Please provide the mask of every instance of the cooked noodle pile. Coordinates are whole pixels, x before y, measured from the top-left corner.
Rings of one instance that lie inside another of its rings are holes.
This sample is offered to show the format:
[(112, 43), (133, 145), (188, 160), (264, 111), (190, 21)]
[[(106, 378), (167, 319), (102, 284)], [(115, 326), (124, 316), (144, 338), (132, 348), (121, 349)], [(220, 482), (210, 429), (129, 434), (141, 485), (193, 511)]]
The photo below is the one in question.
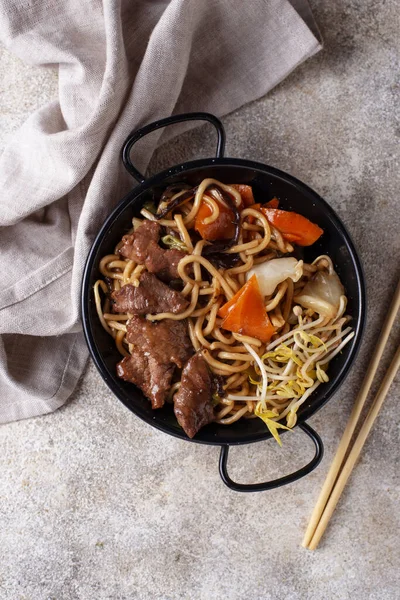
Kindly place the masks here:
[[(343, 292), (333, 314), (326, 316), (315, 311), (304, 302), (302, 307), (294, 298), (301, 298), (303, 289), (319, 272), (323, 276), (335, 275), (333, 264), (329, 256), (319, 256), (309, 265), (299, 260), (300, 278), (289, 277), (279, 282), (273, 292), (265, 297), (265, 309), (275, 332), (267, 344), (260, 339), (225, 330), (218, 312), (246, 283), (246, 274), (260, 264), (293, 254), (294, 247), (257, 207), (248, 206), (239, 211), (240, 219), (239, 234), (233, 246), (220, 250), (225, 255), (236, 255), (238, 261), (227, 266), (222, 265), (205, 249), (211, 246), (194, 231), (195, 218), (203, 202), (211, 208), (206, 224), (216, 222), (227, 194), (239, 209), (242, 199), (238, 189), (211, 179), (205, 179), (191, 194), (187, 186), (175, 187), (173, 195), (168, 200), (167, 206), (177, 206), (160, 218), (146, 207), (141, 212), (143, 219), (155, 220), (165, 228), (166, 235), (162, 240), (168, 246), (169, 242), (188, 253), (178, 264), (178, 275), (182, 281), (181, 293), (191, 303), (180, 315), (168, 312), (147, 315), (147, 319), (154, 321), (187, 319), (191, 341), (195, 350), (200, 351), (214, 374), (222, 377), (224, 394), (215, 395), (215, 419), (219, 424), (229, 425), (240, 419), (262, 418), (278, 440), (276, 429), (283, 426), (279, 421), (285, 418), (286, 426), (290, 428), (296, 424), (297, 411), (317, 387), (328, 380), (327, 370), (330, 361), (355, 334), (348, 325), (349, 317), (345, 315), (347, 300)], [(112, 336), (121, 355), (128, 356), (132, 348), (125, 338), (127, 322), (131, 315), (113, 313), (109, 292), (127, 284), (139, 285), (140, 275), (147, 268), (119, 255), (122, 240), (111, 255), (104, 256), (100, 263), (100, 272), (104, 276), (95, 283), (94, 292), (98, 316), (105, 330)], [(169, 401), (180, 387), (180, 380), (172, 384), (169, 395)], [(141, 219), (133, 218), (132, 232), (141, 225)]]

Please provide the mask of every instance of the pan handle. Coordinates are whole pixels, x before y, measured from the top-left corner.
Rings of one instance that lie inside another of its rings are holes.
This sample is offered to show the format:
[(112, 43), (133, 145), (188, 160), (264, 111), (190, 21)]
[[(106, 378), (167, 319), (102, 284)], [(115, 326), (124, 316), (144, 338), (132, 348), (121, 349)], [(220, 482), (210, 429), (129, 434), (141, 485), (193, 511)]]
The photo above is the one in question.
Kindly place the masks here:
[(293, 473), (275, 480), (267, 482), (254, 484), (242, 484), (234, 482), (229, 476), (227, 470), (227, 464), (229, 449), (229, 445), (225, 445), (221, 447), (219, 466), (220, 475), (224, 483), (232, 490), (240, 492), (252, 492), (269, 490), (291, 483), (303, 477), (315, 469), (320, 462), (323, 456), (323, 444), (321, 438), (308, 424), (304, 423), (298, 426), (311, 438), (315, 446), (315, 454), (312, 460), (305, 466)]
[(218, 137), (216, 151), (216, 158), (222, 158), (224, 154), (225, 142), (225, 130), (220, 120), (212, 114), (203, 112), (193, 112), (176, 115), (156, 121), (132, 132), (125, 141), (122, 148), (122, 160), (125, 167), (130, 174), (140, 183), (144, 183), (146, 177), (138, 171), (133, 164), (130, 157), (130, 153), (133, 146), (137, 141), (146, 135), (158, 129), (174, 124), (194, 120), (207, 121), (213, 124), (217, 131)]

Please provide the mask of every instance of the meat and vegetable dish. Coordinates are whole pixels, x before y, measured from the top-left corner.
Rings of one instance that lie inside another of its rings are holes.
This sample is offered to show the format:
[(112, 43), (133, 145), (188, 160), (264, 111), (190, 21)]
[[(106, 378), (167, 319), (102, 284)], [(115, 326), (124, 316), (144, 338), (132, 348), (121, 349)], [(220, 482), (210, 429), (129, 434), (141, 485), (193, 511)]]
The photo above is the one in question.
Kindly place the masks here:
[(139, 218), (133, 218), (132, 227), (117, 245), (113, 253), (103, 257), (100, 263), (101, 278), (94, 284), (94, 295), (99, 318), (104, 328), (113, 338), (122, 358), (116, 366), (117, 376), (139, 387), (155, 409), (170, 403), (179, 424), (191, 439), (204, 426), (212, 422), (228, 425), (240, 419), (262, 419), (279, 444), (278, 428), (292, 428), (296, 423), (298, 409), (318, 386), (329, 380), (328, 364), (354, 336), (346, 310), (347, 300), (344, 289), (329, 257), (325, 255), (317, 256), (310, 265), (299, 259), (301, 247), (314, 245), (324, 231), (302, 215), (281, 209), (276, 198), (264, 203), (255, 203), (251, 186), (240, 184), (227, 185), (213, 179), (205, 179), (196, 187), (176, 184), (167, 188), (155, 203), (146, 203)]

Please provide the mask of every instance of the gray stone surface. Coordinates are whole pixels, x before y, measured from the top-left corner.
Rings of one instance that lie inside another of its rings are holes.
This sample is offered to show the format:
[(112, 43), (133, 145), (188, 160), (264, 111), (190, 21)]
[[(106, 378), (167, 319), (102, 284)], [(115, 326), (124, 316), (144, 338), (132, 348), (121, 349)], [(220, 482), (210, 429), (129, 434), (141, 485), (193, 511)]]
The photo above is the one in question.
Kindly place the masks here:
[[(186, 443), (159, 433), (137, 419), (111, 395), (90, 363), (71, 401), (56, 414), (0, 427), (0, 600), (122, 600), (357, 599), (385, 600), (399, 598), (399, 432), (398, 417), (399, 381), (393, 387), (319, 549), (313, 553), (300, 547), (303, 532), (345, 425), (399, 274), (399, 88), (399, 6), (397, 1), (315, 1), (311, 4), (325, 40), (325, 50), (302, 66), (268, 96), (241, 109), (224, 119), (227, 131), (227, 154), (261, 161), (291, 172), (321, 193), (342, 217), (354, 238), (364, 262), (370, 300), (367, 332), (357, 363), (342, 390), (311, 421), (326, 443), (326, 455), (320, 467), (310, 476), (290, 486), (263, 494), (239, 495), (223, 486), (217, 473), (218, 449)], [(4, 88), (0, 117), (2, 144), (31, 111), (56, 95), (55, 72), (30, 68), (4, 52), (0, 55), (0, 75)], [(241, 481), (254, 481), (280, 474), (302, 464), (312, 453), (300, 432), (285, 436), (282, 451), (271, 441), (231, 450), (231, 473)], [(176, 161), (210, 154), (215, 143), (209, 129), (199, 129), (182, 136), (156, 154), (151, 167), (153, 172)], [(386, 367), (400, 334), (397, 327), (385, 360)]]

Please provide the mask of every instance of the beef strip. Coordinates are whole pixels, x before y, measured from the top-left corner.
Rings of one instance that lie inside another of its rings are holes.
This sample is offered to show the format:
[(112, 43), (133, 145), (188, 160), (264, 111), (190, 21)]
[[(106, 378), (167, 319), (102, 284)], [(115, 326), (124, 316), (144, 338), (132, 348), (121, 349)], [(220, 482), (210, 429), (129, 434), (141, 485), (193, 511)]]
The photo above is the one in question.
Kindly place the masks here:
[(123, 358), (117, 365), (117, 375), (123, 379), (137, 385), (151, 401), (153, 409), (161, 408), (164, 404), (166, 396), (170, 387), (173, 373), (175, 367), (173, 363), (164, 364), (158, 362), (152, 355), (147, 355), (137, 348), (132, 349), (131, 356)]
[(124, 257), (135, 261), (140, 264), (144, 264), (146, 260), (148, 252), (147, 252), (149, 244), (153, 242), (157, 243), (159, 239), (161, 231), (161, 226), (156, 222), (145, 220), (134, 233), (128, 234), (123, 237), (123, 244), (119, 251), (120, 255)]
[(146, 259), (145, 264), (149, 272), (157, 274), (158, 277), (164, 281), (169, 281), (173, 279), (177, 279), (179, 277), (178, 270), (178, 265), (181, 259), (186, 256), (186, 253), (177, 249), (172, 249), (166, 250), (160, 247), (154, 242), (152, 242), (148, 247), (148, 255)]
[(209, 369), (207, 363), (201, 354), (197, 353), (187, 362), (182, 372), (181, 381), (181, 385), (174, 397), (174, 412), (179, 423), (189, 437), (193, 438), (200, 428), (214, 420), (214, 416), (212, 400), (212, 395), (215, 389), (214, 378)]
[(124, 257), (135, 261), (140, 264), (144, 264), (149, 272), (157, 274), (159, 278), (167, 282), (178, 277), (177, 267), (179, 262), (187, 253), (176, 249), (167, 250), (160, 247), (158, 243), (161, 232), (161, 226), (155, 222), (145, 220), (134, 233), (128, 234), (123, 237), (123, 244), (119, 251), (120, 255)]
[(121, 313), (130, 313), (138, 315), (152, 314), (156, 314), (164, 312), (171, 312), (178, 315), (188, 307), (189, 303), (180, 293), (170, 288), (162, 282), (154, 275), (147, 272), (143, 272), (140, 279), (138, 288), (130, 284), (124, 285), (120, 290), (112, 292), (113, 308), (114, 312)]
[(193, 348), (188, 333), (187, 320), (176, 321), (168, 319), (158, 322), (153, 322), (135, 315), (128, 321), (126, 340), (133, 345), (130, 357), (124, 358), (117, 366), (117, 372), (118, 376), (137, 385), (151, 401), (153, 409), (162, 407), (169, 389), (175, 366), (181, 368), (193, 353)]
[(194, 352), (193, 347), (188, 334), (187, 319), (176, 321), (167, 319), (157, 322), (152, 322), (139, 316), (135, 316), (127, 322), (127, 331), (126, 340), (139, 348), (146, 356), (150, 355), (158, 362), (164, 364), (172, 363), (181, 368)]

